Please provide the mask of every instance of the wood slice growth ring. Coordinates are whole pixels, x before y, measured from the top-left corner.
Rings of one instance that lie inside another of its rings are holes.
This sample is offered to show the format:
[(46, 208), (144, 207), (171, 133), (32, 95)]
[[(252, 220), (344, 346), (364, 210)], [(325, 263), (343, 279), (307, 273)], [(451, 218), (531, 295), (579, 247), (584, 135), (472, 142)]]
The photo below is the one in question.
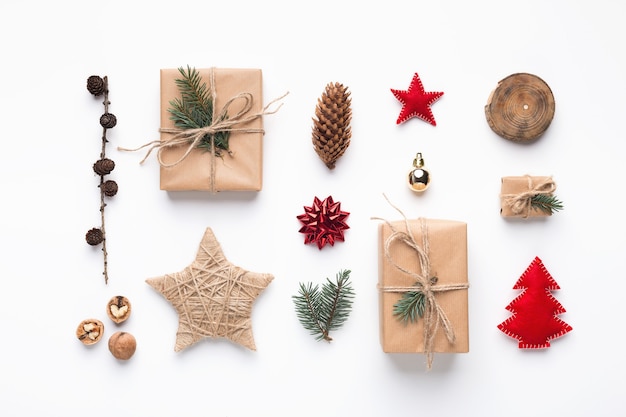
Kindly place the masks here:
[(505, 139), (517, 142), (532, 142), (541, 136), (549, 126), (553, 118), (555, 110), (555, 101), (550, 87), (540, 78), (534, 75), (526, 73), (515, 73), (501, 80), (491, 94), (485, 107), (485, 114), (489, 125), (494, 132)]

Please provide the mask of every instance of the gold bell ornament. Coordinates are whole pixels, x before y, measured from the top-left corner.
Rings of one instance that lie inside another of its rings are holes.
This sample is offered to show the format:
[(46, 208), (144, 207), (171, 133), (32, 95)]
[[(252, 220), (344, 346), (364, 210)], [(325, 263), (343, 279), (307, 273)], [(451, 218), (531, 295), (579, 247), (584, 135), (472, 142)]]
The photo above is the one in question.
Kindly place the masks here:
[(430, 175), (429, 171), (424, 168), (424, 160), (421, 153), (418, 152), (413, 162), (413, 168), (409, 172), (407, 177), (408, 183), (409, 188), (413, 191), (417, 192), (421, 192), (425, 191), (428, 187), (430, 183)]

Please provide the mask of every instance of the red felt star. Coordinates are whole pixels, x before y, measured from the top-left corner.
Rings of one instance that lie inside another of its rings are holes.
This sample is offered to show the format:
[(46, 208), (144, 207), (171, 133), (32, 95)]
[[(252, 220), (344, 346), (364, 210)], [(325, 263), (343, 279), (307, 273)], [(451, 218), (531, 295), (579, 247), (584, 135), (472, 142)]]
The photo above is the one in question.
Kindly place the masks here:
[(305, 213), (297, 216), (297, 218), (303, 225), (298, 232), (305, 234), (305, 244), (316, 243), (320, 250), (327, 244), (334, 246), (335, 241), (344, 241), (344, 231), (350, 227), (345, 222), (350, 213), (342, 211), (340, 202), (334, 202), (331, 195), (322, 201), (316, 196), (311, 207), (304, 206)]
[(391, 89), (392, 93), (403, 105), (399, 116), (396, 123), (400, 124), (413, 117), (417, 117), (435, 126), (436, 124), (430, 105), (440, 98), (445, 93), (441, 92), (425, 92), (423, 85), (419, 77), (418, 73), (415, 73), (408, 90), (399, 90)]
[(519, 348), (531, 349), (546, 348), (550, 347), (550, 340), (557, 338), (572, 330), (571, 326), (556, 316), (566, 311), (550, 292), (561, 288), (552, 277), (539, 258), (537, 256), (516, 283), (513, 289), (520, 289), (525, 290), (505, 308), (514, 314), (497, 327), (511, 337), (519, 341)]

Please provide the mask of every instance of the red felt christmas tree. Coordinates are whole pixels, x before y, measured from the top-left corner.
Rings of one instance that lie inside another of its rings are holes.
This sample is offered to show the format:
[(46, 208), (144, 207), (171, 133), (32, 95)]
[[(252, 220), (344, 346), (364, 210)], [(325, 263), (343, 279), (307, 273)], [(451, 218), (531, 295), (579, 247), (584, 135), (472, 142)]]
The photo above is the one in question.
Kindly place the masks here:
[(555, 298), (550, 291), (561, 289), (552, 277), (539, 258), (536, 257), (519, 279), (513, 288), (525, 290), (505, 308), (514, 314), (497, 327), (509, 336), (519, 341), (519, 348), (531, 349), (550, 348), (550, 340), (560, 337), (572, 330), (571, 326), (555, 316), (567, 312)]

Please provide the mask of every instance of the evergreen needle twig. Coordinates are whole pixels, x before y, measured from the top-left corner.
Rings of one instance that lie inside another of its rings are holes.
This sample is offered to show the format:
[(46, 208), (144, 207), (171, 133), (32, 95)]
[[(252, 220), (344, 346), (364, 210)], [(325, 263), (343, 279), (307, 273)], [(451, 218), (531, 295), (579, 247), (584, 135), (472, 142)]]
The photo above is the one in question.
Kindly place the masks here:
[[(170, 119), (174, 122), (175, 126), (181, 129), (192, 129), (210, 126), (213, 122), (214, 102), (209, 90), (196, 69), (188, 66), (186, 70), (181, 67), (177, 69), (181, 73), (182, 78), (174, 80), (182, 96), (174, 99), (169, 102), (171, 107), (168, 110), (171, 115)], [(230, 131), (219, 131), (212, 135), (207, 133), (197, 146), (209, 151), (213, 148), (215, 156), (221, 156), (223, 150), (230, 154), (229, 143)], [(218, 121), (226, 120), (229, 117), (225, 116)], [(213, 146), (212, 143), (211, 136), (213, 136)]]
[[(408, 291), (403, 294), (400, 300), (399, 300), (394, 304), (393, 315), (398, 316), (404, 322), (415, 322), (420, 318), (422, 318), (426, 307), (426, 298), (424, 293), (421, 290), (417, 289), (414, 291)], [(435, 276), (430, 278), (431, 285), (437, 284), (438, 278)]]
[(351, 270), (342, 270), (337, 273), (335, 283), (327, 278), (321, 289), (317, 285), (300, 283), (298, 295), (293, 296), (297, 316), (303, 327), (319, 340), (332, 341), (329, 332), (340, 328), (348, 318), (351, 311), (354, 295), (349, 278)]
[(563, 209), (563, 205), (561, 201), (557, 199), (555, 195), (537, 194), (531, 198), (531, 206), (544, 212), (550, 215)]
[(402, 298), (398, 302), (394, 304), (393, 314), (399, 316), (402, 321), (405, 322), (409, 321), (414, 322), (423, 316), (425, 305), (425, 297), (423, 292), (419, 291), (410, 291), (403, 294)]

